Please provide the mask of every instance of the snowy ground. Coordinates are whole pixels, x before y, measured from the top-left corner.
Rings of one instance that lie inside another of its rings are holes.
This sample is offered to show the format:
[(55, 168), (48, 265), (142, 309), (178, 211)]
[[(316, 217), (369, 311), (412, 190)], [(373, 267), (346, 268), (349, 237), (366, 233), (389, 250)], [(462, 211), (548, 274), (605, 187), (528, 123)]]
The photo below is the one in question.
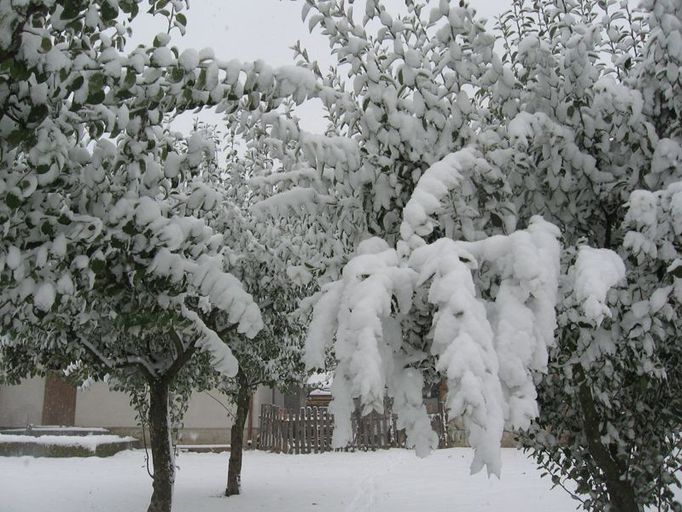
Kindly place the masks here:
[[(220, 496), (225, 483), (228, 454), (182, 454), (177, 461), (180, 468), (176, 482), (174, 512), (276, 511), (281, 512), (427, 512), (573, 512), (577, 504), (561, 489), (550, 490), (550, 481), (540, 478), (533, 464), (521, 453), (511, 449), (503, 449), (503, 475), (500, 481), (481, 474), (470, 476), (467, 469), (472, 456), (471, 449), (457, 448), (438, 451), (426, 459), (417, 459), (411, 451), (397, 450), (362, 453), (329, 453), (317, 455), (280, 455), (258, 452), (246, 452), (243, 477), (243, 496), (228, 498)], [(145, 509), (151, 490), (151, 481), (144, 471), (144, 451), (127, 451), (109, 458), (59, 459), (21, 457), (0, 457), (0, 510), (4, 512), (141, 511)]]

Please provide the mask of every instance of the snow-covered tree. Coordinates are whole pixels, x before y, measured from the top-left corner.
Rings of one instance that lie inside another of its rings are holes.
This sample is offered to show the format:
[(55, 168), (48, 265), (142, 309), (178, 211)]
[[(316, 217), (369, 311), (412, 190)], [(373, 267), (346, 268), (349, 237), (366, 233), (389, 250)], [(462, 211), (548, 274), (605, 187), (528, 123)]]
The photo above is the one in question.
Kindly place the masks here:
[(495, 117), (503, 113), (513, 120), (505, 125), (509, 142), (504, 167), (517, 193), (517, 210), (522, 219), (540, 211), (561, 228), (565, 245), (557, 346), (552, 350), (548, 375), (539, 388), (541, 414), (533, 429), (523, 437), (525, 444), (558, 485), (569, 479), (576, 481), (575, 493), (587, 510), (637, 511), (651, 505), (661, 510), (679, 509), (671, 491), (678, 485), (682, 446), (679, 434), (682, 405), (678, 390), (681, 384), (679, 331), (680, 299), (677, 266), (680, 245), (679, 212), (675, 207), (681, 173), (680, 146), (682, 11), (678, 1), (659, 0), (645, 3), (643, 11), (633, 11), (627, 2), (515, 2), (513, 11), (500, 18), (507, 60), (519, 85), (506, 96), (486, 95)]
[(453, 416), (462, 415), (476, 453), (472, 469), (499, 470), (498, 442), (504, 425), (524, 429), (541, 413), (523, 440), (558, 483), (573, 478), (586, 509), (637, 510), (651, 504), (670, 509), (680, 458), (679, 278), (678, 184), (680, 177), (680, 7), (675, 0), (650, 1), (643, 13), (613, 1), (518, 1), (500, 20), (500, 56), (494, 50), (496, 37), (486, 31), (472, 9), (445, 1), (422, 4), (406, 0), (406, 15), (391, 15), (380, 2), (307, 1), (304, 14), (327, 35), (340, 64), (325, 77), (299, 48), (302, 62), (317, 73), (320, 81), (345, 93), (324, 105), (331, 123), (326, 137), (311, 137), (287, 120), (271, 119), (269, 136), (305, 150), (295, 156), (319, 172), (278, 193), (288, 212), (330, 212), (343, 200), (364, 221), (346, 224), (338, 212), (330, 216), (333, 230), (363, 243), (318, 297), (308, 339), (308, 365), (321, 365), (326, 347), (332, 345), (338, 366), (333, 392), (337, 425), (335, 442), (342, 445), (349, 433), (348, 415), (354, 398), (360, 398), (366, 409), (381, 409), (384, 392), (393, 396), (410, 441), (425, 451), (433, 442), (422, 401), (422, 386), (441, 377), (448, 378), (448, 408)]
[[(20, 2), (0, 1), (0, 215), (4, 233), (0, 245), (0, 320), (5, 364), (14, 375), (37, 364), (64, 366), (78, 360), (93, 366), (95, 374), (117, 373), (123, 381), (144, 381), (149, 389), (149, 410), (155, 473), (150, 510), (170, 510), (174, 469), (169, 437), (168, 406), (170, 387), (197, 350), (210, 355), (216, 368), (231, 376), (237, 374), (237, 361), (217, 333), (202, 320), (201, 310), (218, 310), (239, 334), (252, 339), (263, 327), (259, 308), (237, 278), (229, 273), (230, 241), (210, 226), (205, 214), (224, 198), (193, 179), (215, 152), (211, 140), (199, 131), (185, 137), (168, 130), (170, 118), (190, 109), (213, 107), (220, 112), (279, 105), (282, 98), (293, 96), (300, 100), (321, 90), (311, 72), (293, 67), (273, 69), (260, 62), (250, 64), (216, 59), (211, 50), (180, 52), (169, 44), (170, 34), (158, 34), (153, 45), (123, 52), (128, 21), (138, 16), (141, 1), (43, 1)], [(171, 29), (185, 30), (184, 1), (150, 1), (152, 11), (168, 17)]]
[[(262, 385), (283, 389), (301, 384), (304, 380), (302, 356), (302, 342), (304, 338), (304, 319), (295, 313), (299, 299), (306, 295), (313, 276), (304, 272), (300, 259), (305, 252), (296, 242), (305, 226), (297, 220), (293, 223), (285, 221), (276, 224), (268, 215), (265, 219), (259, 209), (251, 210), (259, 197), (249, 179), (255, 168), (273, 163), (261, 161), (265, 153), (252, 146), (244, 154), (234, 148), (235, 130), (233, 126), (228, 141), (225, 164), (216, 169), (207, 169), (201, 174), (202, 185), (221, 192), (222, 201), (207, 214), (208, 221), (215, 230), (222, 233), (231, 243), (228, 255), (231, 271), (253, 295), (259, 306), (265, 325), (253, 339), (239, 334), (231, 327), (229, 315), (216, 308), (203, 309), (202, 315), (206, 322), (228, 346), (240, 366), (234, 378), (219, 377), (216, 386), (224, 393), (235, 408), (234, 421), (231, 428), (230, 452), (226, 496), (240, 494), (244, 429), (251, 397), (255, 390)], [(242, 143), (252, 137), (248, 129), (238, 138)]]
[[(478, 83), (487, 66), (502, 65), (492, 50), (494, 41), (466, 7), (449, 7), (447, 1), (435, 9), (430, 22), (422, 20), (422, 7), (408, 1), (408, 15), (394, 19), (379, 2), (366, 2), (363, 22), (356, 20), (351, 6), (341, 2), (307, 2), (306, 10), (311, 26), (322, 25), (341, 64), (329, 77), (319, 76), (324, 84), (342, 89), (344, 96), (325, 102), (331, 126), (325, 137), (306, 134), (287, 118), (265, 119), (272, 150), (288, 171), (273, 174), (273, 179), (288, 177), (292, 184), (282, 186), (263, 205), (288, 205), (279, 211), (327, 218), (329, 231), (343, 234), (357, 251), (336, 262), (347, 265), (325, 270), (327, 282), (318, 296), (307, 342), (307, 366), (320, 367), (331, 344), (338, 362), (332, 392), (336, 425), (333, 442), (340, 447), (350, 439), (350, 417), (354, 398), (360, 398), (366, 410), (382, 410), (387, 393), (411, 442), (422, 455), (437, 444), (423, 402), (423, 389), (445, 378), (449, 381), (449, 412), (462, 416), (477, 454), (471, 468), (499, 472), (499, 444), (505, 424), (524, 427), (536, 413), (533, 374), (545, 368), (547, 347), (552, 343), (559, 257), (558, 230), (538, 217), (527, 223), (528, 230), (515, 230), (503, 175), (472, 143), (481, 119), (467, 90)], [(347, 92), (340, 71), (348, 69), (354, 89)]]

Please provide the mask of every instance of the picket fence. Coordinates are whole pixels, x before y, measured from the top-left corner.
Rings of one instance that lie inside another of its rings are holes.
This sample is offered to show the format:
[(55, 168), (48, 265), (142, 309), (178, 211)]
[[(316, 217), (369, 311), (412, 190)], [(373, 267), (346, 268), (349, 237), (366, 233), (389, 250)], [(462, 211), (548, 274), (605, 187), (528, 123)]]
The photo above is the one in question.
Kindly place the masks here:
[[(297, 410), (290, 410), (269, 404), (263, 404), (261, 408), (258, 449), (284, 453), (316, 453), (332, 451), (331, 441), (333, 430), (333, 416), (326, 407), (303, 407)], [(376, 412), (363, 416), (357, 410), (351, 417), (353, 437), (351, 441), (343, 450), (373, 450), (405, 446), (405, 432), (397, 428), (397, 417), (389, 412), (381, 414)], [(437, 414), (432, 416), (432, 426), (439, 436), (442, 444), (446, 442), (443, 422), (441, 416)]]

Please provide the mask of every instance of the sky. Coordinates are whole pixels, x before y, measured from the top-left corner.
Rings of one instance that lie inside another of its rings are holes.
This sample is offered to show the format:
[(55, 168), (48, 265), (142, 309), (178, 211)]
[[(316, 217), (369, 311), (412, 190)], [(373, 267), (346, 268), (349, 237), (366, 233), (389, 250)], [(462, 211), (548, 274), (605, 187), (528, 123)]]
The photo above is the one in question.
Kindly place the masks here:
[[(306, 24), (300, 19), (304, 0), (190, 0), (190, 7), (186, 14), (188, 22), (185, 36), (181, 37), (177, 31), (173, 31), (173, 44), (182, 49), (211, 47), (220, 60), (239, 59), (246, 62), (261, 59), (273, 67), (294, 64), (294, 54), (290, 48), (299, 39), (320, 64), (322, 70), (335, 61), (329, 52), (327, 39), (318, 32), (310, 34)], [(131, 44), (145, 43), (149, 45), (156, 33), (165, 32), (164, 20), (160, 17), (153, 18), (148, 14), (135, 21)], [(302, 120), (303, 129), (320, 133), (325, 129), (320, 105), (313, 102), (298, 109), (297, 113)], [(470, 5), (474, 7), (481, 16), (490, 20), (510, 6), (511, 0), (470, 0)], [(174, 123), (175, 128), (184, 132), (192, 127), (192, 116), (185, 116)], [(404, 7), (404, 0), (383, 0), (390, 12), (400, 12)], [(356, 12), (364, 6), (363, 0), (355, 0)], [(201, 115), (206, 120), (211, 116)]]

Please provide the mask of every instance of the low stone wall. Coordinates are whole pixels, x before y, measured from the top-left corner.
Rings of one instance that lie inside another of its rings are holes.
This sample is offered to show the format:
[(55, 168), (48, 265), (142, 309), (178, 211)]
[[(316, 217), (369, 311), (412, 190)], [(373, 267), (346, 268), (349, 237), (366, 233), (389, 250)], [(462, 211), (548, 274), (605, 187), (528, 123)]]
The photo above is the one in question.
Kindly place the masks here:
[(0, 456), (22, 456), (45, 457), (89, 457), (93, 456), (102, 457), (108, 457), (124, 450), (135, 448), (135, 442), (127, 441), (125, 442), (107, 443), (99, 444), (94, 451), (82, 446), (74, 446), (42, 444), (23, 442), (0, 443)]

